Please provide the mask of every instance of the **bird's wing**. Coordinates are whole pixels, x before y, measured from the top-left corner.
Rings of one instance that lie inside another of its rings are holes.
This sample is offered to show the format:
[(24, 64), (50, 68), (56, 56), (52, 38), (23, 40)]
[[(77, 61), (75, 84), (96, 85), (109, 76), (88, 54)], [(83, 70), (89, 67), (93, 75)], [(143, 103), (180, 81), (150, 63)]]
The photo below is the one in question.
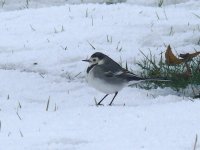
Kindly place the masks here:
[(135, 74), (127, 70), (122, 68), (121, 70), (115, 72), (111, 71), (109, 71), (105, 72), (105, 76), (110, 77), (114, 77), (130, 81), (133, 80), (139, 81), (140, 80), (145, 80), (143, 78), (139, 77)]
[(144, 80), (143, 78), (139, 77), (133, 73), (129, 71), (128, 70), (123, 68), (117, 63), (110, 58), (108, 56), (103, 65), (103, 66), (100, 65), (96, 67), (98, 69), (102, 71), (100, 72), (104, 72), (104, 76), (109, 77), (114, 77), (120, 79), (129, 81), (134, 80), (138, 81), (140, 80)]

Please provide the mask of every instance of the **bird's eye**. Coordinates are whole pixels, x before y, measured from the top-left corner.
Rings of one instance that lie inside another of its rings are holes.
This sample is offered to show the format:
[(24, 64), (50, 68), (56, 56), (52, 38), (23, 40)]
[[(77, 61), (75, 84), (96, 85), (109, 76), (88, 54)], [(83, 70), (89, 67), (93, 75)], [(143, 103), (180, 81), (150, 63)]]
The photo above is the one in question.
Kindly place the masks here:
[(93, 59), (94, 63), (96, 60), (97, 59)]

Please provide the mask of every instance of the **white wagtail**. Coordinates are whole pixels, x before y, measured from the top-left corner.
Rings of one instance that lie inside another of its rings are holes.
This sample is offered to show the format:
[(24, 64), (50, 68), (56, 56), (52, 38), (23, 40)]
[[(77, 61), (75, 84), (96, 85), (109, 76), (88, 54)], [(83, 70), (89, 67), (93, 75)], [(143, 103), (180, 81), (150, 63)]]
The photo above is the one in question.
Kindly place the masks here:
[(139, 77), (134, 74), (126, 69), (123, 68), (117, 63), (105, 54), (99, 52), (95, 52), (89, 59), (83, 60), (82, 61), (90, 62), (88, 63), (90, 64), (89, 67), (87, 69), (87, 80), (90, 85), (96, 89), (106, 94), (97, 104), (98, 105), (102, 105), (101, 102), (110, 94), (115, 94), (109, 105), (113, 105), (112, 104), (119, 91), (130, 83), (137, 83), (146, 80), (146, 78)]

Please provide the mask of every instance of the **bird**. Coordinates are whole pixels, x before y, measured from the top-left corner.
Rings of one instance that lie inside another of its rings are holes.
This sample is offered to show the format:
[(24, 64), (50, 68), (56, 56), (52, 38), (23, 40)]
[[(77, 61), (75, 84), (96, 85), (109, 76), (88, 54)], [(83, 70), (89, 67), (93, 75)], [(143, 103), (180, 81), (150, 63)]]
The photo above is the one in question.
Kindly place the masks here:
[(100, 52), (94, 52), (96, 53), (92, 54), (90, 58), (82, 60), (89, 63), (89, 65), (86, 71), (86, 80), (88, 81), (89, 85), (93, 87), (97, 90), (102, 92), (106, 94), (97, 104), (98, 105), (103, 105), (102, 103), (105, 98), (110, 94), (114, 94), (114, 96), (109, 104), (111, 106), (119, 91), (120, 91), (131, 83), (131, 84), (138, 83), (142, 81), (149, 80), (149, 79), (137, 76), (137, 75), (120, 66), (120, 65), (108, 56)]

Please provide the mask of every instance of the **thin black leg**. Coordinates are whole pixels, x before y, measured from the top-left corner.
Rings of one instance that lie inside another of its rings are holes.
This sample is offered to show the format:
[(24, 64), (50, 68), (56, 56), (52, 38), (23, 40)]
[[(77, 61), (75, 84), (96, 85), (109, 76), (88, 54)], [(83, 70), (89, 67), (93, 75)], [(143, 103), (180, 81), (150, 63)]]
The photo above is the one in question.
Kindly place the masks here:
[(112, 100), (109, 105), (111, 106), (113, 101), (114, 101), (115, 97), (117, 96), (118, 92), (116, 92)]
[(101, 102), (110, 94), (106, 94), (97, 104), (97, 105), (101, 105)]

